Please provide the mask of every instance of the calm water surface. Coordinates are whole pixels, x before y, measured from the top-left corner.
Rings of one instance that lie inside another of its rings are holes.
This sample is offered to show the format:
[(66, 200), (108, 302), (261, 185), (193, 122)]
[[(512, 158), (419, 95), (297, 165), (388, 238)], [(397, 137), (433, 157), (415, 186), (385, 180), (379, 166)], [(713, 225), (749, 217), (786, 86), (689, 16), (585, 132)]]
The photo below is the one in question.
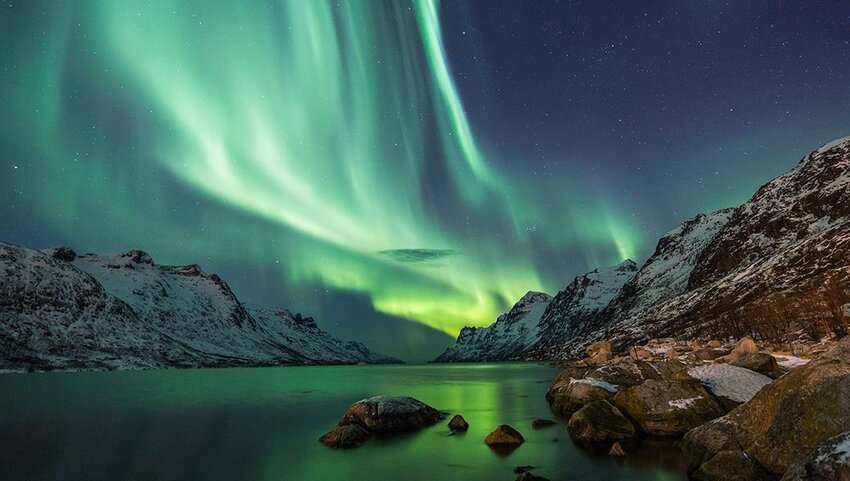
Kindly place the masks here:
[[(557, 370), (537, 364), (471, 364), (463, 365), (306, 367), (24, 374), (0, 374), (0, 480), (514, 480), (513, 468), (519, 465), (539, 466), (535, 473), (557, 480), (685, 480), (680, 458), (671, 447), (646, 449), (623, 460), (590, 455), (572, 444), (562, 419), (558, 426), (536, 431), (529, 426), (534, 417), (553, 418), (543, 395)], [(413, 396), (442, 410), (462, 413), (471, 426), (467, 434), (451, 436), (444, 422), (430, 428), (390, 439), (376, 439), (355, 450), (328, 450), (316, 440), (334, 425), (350, 403), (377, 394)], [(525, 435), (526, 442), (507, 456), (499, 456), (482, 443), (487, 433), (502, 423), (511, 424)]]

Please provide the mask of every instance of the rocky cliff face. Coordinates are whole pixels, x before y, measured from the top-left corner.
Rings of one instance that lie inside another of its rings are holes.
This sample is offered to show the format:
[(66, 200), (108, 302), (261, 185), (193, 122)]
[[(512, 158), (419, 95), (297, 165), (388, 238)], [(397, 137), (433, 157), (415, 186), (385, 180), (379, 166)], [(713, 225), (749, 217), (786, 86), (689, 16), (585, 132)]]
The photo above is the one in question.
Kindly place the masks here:
[[(531, 348), (514, 354), (514, 358), (567, 358), (580, 355), (588, 343), (605, 337), (622, 346), (655, 337), (741, 337), (749, 335), (764, 339), (783, 340), (796, 335), (816, 339), (827, 334), (845, 335), (850, 327), (850, 137), (833, 141), (805, 157), (792, 171), (764, 185), (742, 206), (695, 217), (660, 238), (654, 254), (639, 268), (622, 266), (616, 281), (602, 283), (614, 289), (596, 297), (583, 292), (584, 285), (592, 286), (592, 273), (577, 278), (550, 303), (538, 326), (538, 339)], [(471, 338), (474, 330), (461, 334)], [(599, 302), (587, 302), (595, 297)]]
[[(648, 302), (639, 302), (640, 296), (629, 295), (630, 288), (639, 283), (639, 276), (598, 319), (594, 330), (561, 346), (558, 355), (576, 354), (588, 341), (604, 336), (626, 344), (653, 337), (676, 336), (740, 337), (750, 335), (766, 339), (782, 339), (788, 336), (804, 336), (815, 339), (828, 334), (846, 334), (850, 296), (850, 137), (832, 142), (808, 155), (790, 172), (767, 183), (746, 203), (731, 211), (720, 211), (699, 222), (705, 227), (705, 235), (683, 237), (689, 246), (675, 254), (683, 267), (672, 284), (665, 282), (663, 276), (650, 280), (649, 289), (667, 293)], [(654, 255), (641, 270), (649, 268), (656, 262)], [(657, 250), (666, 250), (662, 239)], [(687, 286), (681, 282), (687, 272)]]
[(538, 340), (540, 334), (538, 324), (552, 298), (548, 294), (537, 292), (528, 292), (514, 305), (510, 311), (500, 316), (492, 326), (483, 328), (469, 327), (463, 328), (455, 344), (446, 349), (434, 362), (502, 361), (512, 359), (526, 350)]
[(629, 259), (617, 265), (605, 268), (601, 268), (576, 277), (567, 287), (556, 295), (540, 322), (540, 339), (532, 348), (538, 350), (557, 345), (578, 335), (591, 327), (602, 310), (611, 303), (629, 281), (633, 279), (638, 269), (636, 264)]
[(33, 369), (100, 369), (166, 367), (240, 366), (293, 364), (378, 363), (398, 361), (373, 352), (358, 343), (340, 341), (318, 328), (314, 320), (285, 310), (247, 310), (219, 275), (204, 273), (198, 265), (159, 266), (145, 252), (136, 250), (121, 254), (99, 256), (92, 254), (78, 256), (69, 248), (50, 249), (43, 252), (0, 243), (0, 368), (16, 370)]
[(451, 346), (433, 362), (500, 361), (524, 358), (546, 346), (554, 345), (570, 337), (573, 333), (582, 329), (584, 321), (590, 319), (609, 303), (628, 280), (634, 276), (637, 267), (633, 261), (626, 261), (618, 265), (593, 271), (577, 277), (562, 291), (553, 298), (543, 293), (529, 292), (507, 313), (503, 315), (489, 328), (464, 327), (455, 344)]

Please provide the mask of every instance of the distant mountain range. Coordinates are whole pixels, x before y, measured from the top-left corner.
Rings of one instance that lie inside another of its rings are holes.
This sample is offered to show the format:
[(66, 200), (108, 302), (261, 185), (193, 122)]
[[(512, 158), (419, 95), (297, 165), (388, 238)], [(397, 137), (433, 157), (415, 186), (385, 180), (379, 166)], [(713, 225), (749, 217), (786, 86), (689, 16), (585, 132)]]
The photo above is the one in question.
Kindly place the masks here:
[(198, 265), (158, 266), (147, 253), (137, 250), (112, 255), (78, 254), (66, 247), (41, 251), (0, 243), (0, 370), (121, 369), (171, 367), (210, 367), (376, 363), (395, 363), (399, 360), (373, 352), (360, 343), (340, 340), (321, 330), (313, 319), (281, 309), (246, 308), (218, 275), (205, 273)]
[(793, 170), (765, 184), (743, 206), (695, 216), (661, 238), (653, 255), (639, 268), (631, 261), (578, 276), (552, 299), (544, 293), (529, 293), (488, 328), (463, 328), (456, 342), (433, 362), (497, 361), (519, 359), (559, 359), (577, 357), (589, 342), (605, 338), (623, 346), (655, 337), (740, 337), (748, 334), (763, 339), (785, 340), (801, 336), (816, 339), (829, 333), (843, 335), (850, 313), (850, 137), (836, 140), (805, 156)]

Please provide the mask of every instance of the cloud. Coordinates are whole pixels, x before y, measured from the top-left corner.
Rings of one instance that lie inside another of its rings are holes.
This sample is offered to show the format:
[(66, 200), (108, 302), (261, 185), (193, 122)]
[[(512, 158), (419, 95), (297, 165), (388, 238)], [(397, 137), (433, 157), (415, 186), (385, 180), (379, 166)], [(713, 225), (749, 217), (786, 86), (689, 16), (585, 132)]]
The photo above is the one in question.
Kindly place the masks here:
[(419, 248), (415, 249), (400, 249), (382, 250), (377, 253), (388, 257), (397, 262), (404, 263), (431, 264), (447, 258), (461, 254), (460, 251), (449, 249), (434, 249)]

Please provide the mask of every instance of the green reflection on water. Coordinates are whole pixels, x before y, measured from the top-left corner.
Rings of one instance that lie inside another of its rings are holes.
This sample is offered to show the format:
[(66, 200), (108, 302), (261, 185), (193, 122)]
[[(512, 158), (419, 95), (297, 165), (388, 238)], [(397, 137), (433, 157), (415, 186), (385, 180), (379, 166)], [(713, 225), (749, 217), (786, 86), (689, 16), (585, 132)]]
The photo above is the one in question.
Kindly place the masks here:
[[(623, 462), (607, 457), (592, 457), (574, 447), (563, 424), (535, 432), (529, 423), (537, 417), (553, 418), (543, 395), (556, 371), (546, 366), (519, 363), (485, 365), (365, 366), (3, 375), (0, 380), (0, 429), (9, 434), (0, 440), (0, 479), (244, 479), (248, 480), (513, 479), (512, 469), (519, 465), (539, 466), (537, 473), (555, 479), (593, 479), (664, 480), (685, 479), (679, 458), (668, 449), (635, 453)], [(452, 436), (443, 422), (419, 432), (371, 441), (355, 451), (328, 450), (316, 440), (335, 424), (350, 402), (377, 394), (412, 396), (450, 413), (461, 413), (471, 425), (468, 433)], [(507, 457), (496, 455), (482, 442), (487, 433), (500, 424), (511, 424), (523, 433), (527, 441)]]

